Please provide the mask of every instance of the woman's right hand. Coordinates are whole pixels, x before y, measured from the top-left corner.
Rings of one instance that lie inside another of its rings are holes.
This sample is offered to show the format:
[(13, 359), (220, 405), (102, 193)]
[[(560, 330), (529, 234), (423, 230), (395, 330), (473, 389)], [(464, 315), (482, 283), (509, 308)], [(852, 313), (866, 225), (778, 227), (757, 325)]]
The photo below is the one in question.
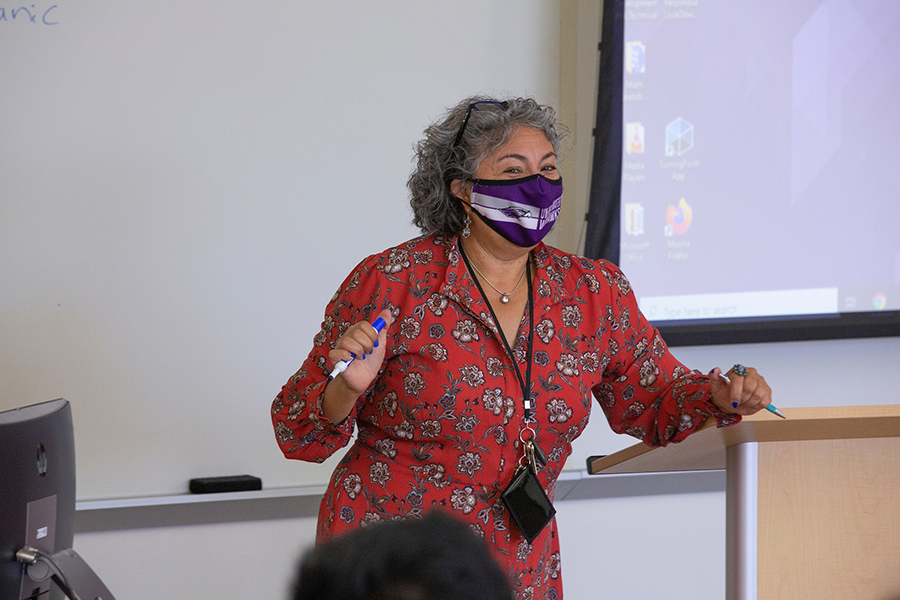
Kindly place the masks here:
[(357, 322), (348, 329), (328, 355), (332, 368), (340, 361), (355, 358), (347, 368), (327, 384), (323, 405), (325, 416), (335, 424), (342, 422), (350, 413), (357, 399), (371, 384), (380, 370), (386, 351), (387, 328), (394, 322), (390, 310), (383, 310), (377, 315), (385, 321), (385, 325), (378, 334), (370, 322), (364, 321)]

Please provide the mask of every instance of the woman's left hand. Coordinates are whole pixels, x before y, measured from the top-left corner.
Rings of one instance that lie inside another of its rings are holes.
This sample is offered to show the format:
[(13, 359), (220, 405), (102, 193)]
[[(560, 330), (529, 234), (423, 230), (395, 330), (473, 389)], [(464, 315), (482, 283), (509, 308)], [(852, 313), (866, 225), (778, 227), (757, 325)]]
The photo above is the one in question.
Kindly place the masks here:
[(771, 401), (771, 389), (762, 376), (753, 368), (746, 368), (746, 375), (739, 375), (733, 371), (727, 374), (729, 381), (720, 376), (722, 370), (717, 367), (709, 373), (712, 401), (722, 412), (744, 415), (751, 415), (765, 408)]

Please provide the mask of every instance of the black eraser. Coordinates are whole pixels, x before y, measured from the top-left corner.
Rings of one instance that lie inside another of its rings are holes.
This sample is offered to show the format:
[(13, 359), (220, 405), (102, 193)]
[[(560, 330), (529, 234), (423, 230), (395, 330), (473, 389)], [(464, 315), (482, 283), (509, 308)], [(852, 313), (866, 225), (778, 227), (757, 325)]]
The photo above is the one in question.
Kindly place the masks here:
[(247, 491), (257, 491), (262, 489), (262, 483), (260, 478), (249, 475), (239, 475), (235, 476), (231, 476), (200, 478), (195, 478), (190, 480), (189, 487), (190, 492), (196, 494)]

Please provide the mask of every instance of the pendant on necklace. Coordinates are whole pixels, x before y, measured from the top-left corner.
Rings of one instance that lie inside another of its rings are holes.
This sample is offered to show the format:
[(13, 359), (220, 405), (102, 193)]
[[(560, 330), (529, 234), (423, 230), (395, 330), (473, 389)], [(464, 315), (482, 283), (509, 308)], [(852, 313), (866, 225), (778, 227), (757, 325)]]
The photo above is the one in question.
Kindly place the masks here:
[(508, 304), (510, 300), (510, 299), (509, 295), (505, 294), (501, 294), (500, 301), (504, 304)]

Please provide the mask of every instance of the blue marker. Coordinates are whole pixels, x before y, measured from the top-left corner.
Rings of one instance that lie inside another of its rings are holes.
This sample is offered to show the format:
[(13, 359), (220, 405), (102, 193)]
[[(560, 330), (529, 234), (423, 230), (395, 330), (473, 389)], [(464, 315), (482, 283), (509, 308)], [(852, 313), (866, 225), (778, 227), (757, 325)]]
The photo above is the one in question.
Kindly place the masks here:
[[(782, 418), (782, 419), (786, 419), (786, 416), (771, 403), (764, 408), (774, 414)], [(719, 372), (719, 377), (726, 381), (730, 383), (730, 379), (723, 373)], [(733, 408), (737, 408), (738, 403), (732, 402)]]
[[(354, 356), (349, 360), (341, 360), (335, 365), (334, 369), (328, 377), (328, 381), (330, 381), (338, 375), (346, 370), (356, 357)], [(386, 323), (383, 319), (379, 317), (371, 325), (375, 330), (379, 334), (386, 324)], [(377, 340), (375, 344), (377, 347)]]

